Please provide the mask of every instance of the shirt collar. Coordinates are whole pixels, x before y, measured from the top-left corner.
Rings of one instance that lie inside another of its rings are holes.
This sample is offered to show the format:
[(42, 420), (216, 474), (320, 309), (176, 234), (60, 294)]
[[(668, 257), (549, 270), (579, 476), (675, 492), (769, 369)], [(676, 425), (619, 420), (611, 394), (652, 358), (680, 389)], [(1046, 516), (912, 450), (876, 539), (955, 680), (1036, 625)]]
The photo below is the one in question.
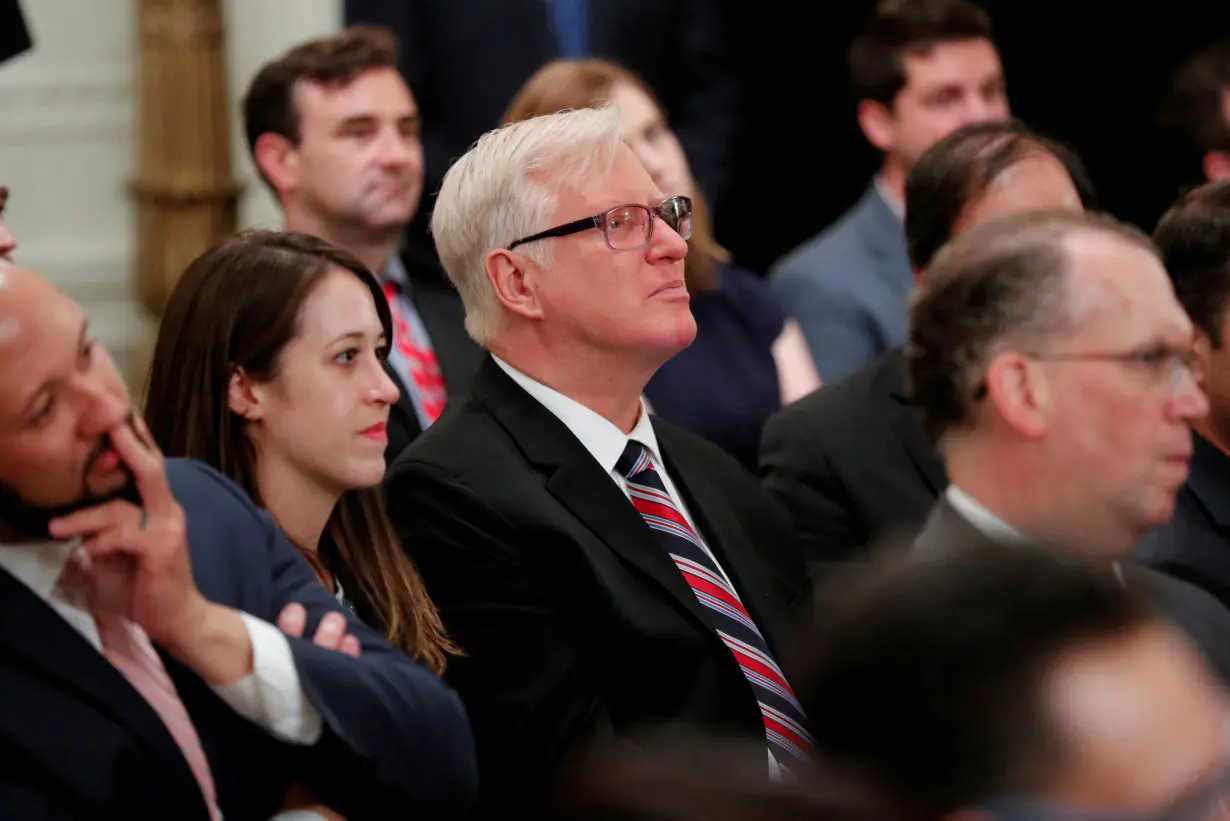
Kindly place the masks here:
[(878, 174), (874, 178), (874, 185), (876, 190), (879, 195), (885, 202), (891, 211), (900, 219), (904, 220), (905, 204), (900, 200), (891, 192), (883, 181), (882, 176)]
[(990, 539), (997, 542), (1017, 543), (1028, 543), (1029, 539), (962, 490), (954, 485), (949, 485), (945, 492), (945, 498), (951, 506), (977, 530)]
[(403, 294), (408, 294), (410, 289), (410, 280), (409, 275), (399, 254), (393, 252), (379, 278), (383, 282), (393, 282), (398, 286)]
[(492, 355), (493, 360), (507, 375), (562, 422), (607, 472), (613, 472), (630, 439), (647, 447), (657, 464), (661, 464), (658, 442), (649, 417), (642, 402), (637, 422), (630, 435), (626, 435), (606, 418), (566, 396), (522, 373), (497, 356)]
[(49, 600), (60, 579), (68, 559), (81, 545), (81, 540), (33, 544), (0, 544), (0, 568), (8, 572), (28, 587), (43, 600)]

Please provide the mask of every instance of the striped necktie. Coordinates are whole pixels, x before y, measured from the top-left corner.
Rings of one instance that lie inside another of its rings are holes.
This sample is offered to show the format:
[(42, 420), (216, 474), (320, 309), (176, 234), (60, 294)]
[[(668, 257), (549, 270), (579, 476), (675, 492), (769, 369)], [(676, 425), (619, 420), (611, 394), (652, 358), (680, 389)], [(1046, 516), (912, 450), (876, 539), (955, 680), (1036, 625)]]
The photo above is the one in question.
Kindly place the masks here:
[(735, 591), (725, 578), (698, 534), (689, 524), (667, 492), (649, 451), (643, 444), (630, 439), (615, 468), (626, 478), (632, 503), (667, 551), (702, 605), (712, 627), (734, 656), (758, 700), (769, 748), (780, 762), (807, 758), (814, 747), (803, 710), (780, 668), (774, 660), (765, 640)]

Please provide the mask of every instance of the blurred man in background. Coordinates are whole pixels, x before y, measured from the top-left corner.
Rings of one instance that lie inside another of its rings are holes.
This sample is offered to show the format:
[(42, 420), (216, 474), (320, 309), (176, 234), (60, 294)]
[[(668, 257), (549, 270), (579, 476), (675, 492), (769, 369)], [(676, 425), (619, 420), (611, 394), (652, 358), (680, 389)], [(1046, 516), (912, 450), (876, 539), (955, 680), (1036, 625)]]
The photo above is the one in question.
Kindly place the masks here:
[(387, 455), (390, 462), (416, 437), (439, 417), (449, 399), (465, 394), (482, 352), (465, 332), (462, 301), (433, 258), (397, 251), (406, 225), (418, 209), (423, 190), (423, 160), (419, 111), (413, 95), (397, 71), (398, 44), (391, 32), (373, 27), (354, 27), (333, 36), (304, 43), (263, 67), (252, 81), (243, 103), (247, 136), (254, 161), (282, 207), (287, 229), (325, 238), (350, 251), (380, 277), (395, 324), (387, 366), (401, 394), (389, 417)]
[[(924, 433), (915, 410), (905, 396), (905, 357), (898, 347), (843, 380), (824, 387), (776, 414), (766, 426), (760, 458), (765, 485), (790, 509), (800, 534), (801, 546), (814, 572), (828, 564), (862, 556), (867, 546), (897, 534), (915, 535), (948, 482), (942, 460)], [(1038, 134), (1019, 122), (998, 121), (965, 126), (934, 145), (910, 171), (905, 190), (905, 231), (912, 264), (921, 282), (935, 253), (950, 239), (995, 216), (1015, 211), (1092, 207), (1094, 196), (1081, 162), (1068, 148)]]
[(850, 73), (859, 99), (858, 122), (869, 142), (884, 154), (882, 167), (859, 202), (830, 228), (782, 258), (769, 273), (771, 285), (804, 332), (821, 378), (826, 382), (838, 380), (874, 358), (903, 343), (906, 335), (906, 300), (914, 282), (902, 230), (906, 178), (910, 169), (933, 144), (965, 124), (1009, 117), (1002, 66), (991, 36), (991, 23), (986, 13), (966, 0), (885, 0), (877, 5), (865, 30), (849, 48)]

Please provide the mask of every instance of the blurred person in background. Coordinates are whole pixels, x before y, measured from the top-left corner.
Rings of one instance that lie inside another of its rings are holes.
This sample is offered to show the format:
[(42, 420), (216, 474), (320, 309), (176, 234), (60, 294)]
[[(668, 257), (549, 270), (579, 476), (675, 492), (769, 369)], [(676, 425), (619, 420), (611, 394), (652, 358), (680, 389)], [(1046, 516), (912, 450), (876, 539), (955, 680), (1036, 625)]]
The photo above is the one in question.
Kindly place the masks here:
[(693, 231), (685, 260), (685, 277), (697, 326), (696, 340), (658, 370), (644, 390), (653, 412), (716, 443), (755, 471), (761, 428), (772, 412), (817, 388), (819, 381), (798, 324), (787, 318), (776, 298), (759, 277), (733, 264), (729, 254), (714, 238), (709, 210), (692, 174), (680, 143), (648, 86), (627, 70), (604, 60), (552, 62), (534, 74), (514, 99), (504, 119), (510, 123), (559, 111), (616, 103), (626, 127), (629, 145), (663, 193), (693, 198)]
[(769, 272), (769, 281), (788, 313), (800, 323), (823, 381), (836, 381), (905, 341), (907, 298), (915, 283), (902, 231), (905, 180), (910, 169), (931, 146), (965, 124), (1009, 118), (1002, 65), (992, 37), (991, 21), (984, 11), (967, 0), (881, 0), (849, 50), (849, 70), (858, 100), (858, 123), (869, 142), (884, 155), (882, 167), (860, 200), (831, 226), (778, 261)]
[(1230, 182), (1229, 178), (1202, 186), (1182, 197), (1161, 219), (1153, 234), (1178, 297), (1195, 327), (1196, 378), (1209, 399), (1209, 415), (1193, 421), (1193, 451), (1187, 481), (1177, 495), (1175, 513), (1163, 527), (1147, 535), (1132, 554), (1151, 567), (1191, 582), (1216, 595), (1225, 606), (1230, 607), (1230, 345)]
[[(765, 427), (760, 464), (766, 487), (790, 509), (800, 534), (801, 546), (816, 574), (834, 563), (863, 557), (868, 548), (896, 535), (916, 535), (948, 481), (943, 461), (922, 429), (916, 410), (905, 395), (905, 355), (898, 347), (842, 380), (829, 384), (772, 417)], [(911, 168), (905, 188), (907, 245), (918, 282), (925, 282), (926, 270), (937, 251), (952, 238), (997, 215), (1026, 210), (1094, 208), (1094, 194), (1080, 159), (1069, 149), (1016, 121), (995, 121), (965, 126), (937, 143)]]
[(726, 12), (720, 0), (428, 0), (345, 0), (346, 24), (370, 23), (390, 27), (404, 44), (397, 63), (421, 104), (426, 167), (425, 190), (428, 199), (407, 232), (408, 244), (434, 255), (427, 222), (447, 168), (485, 132), (498, 125), (511, 100), (535, 71), (554, 59), (605, 58), (628, 68), (654, 90), (686, 151), (699, 187), (713, 207), (722, 208), (730, 174), (732, 143), (739, 113), (739, 84), (730, 66), (731, 49), (725, 29)]
[(1185, 637), (1153, 610), (1139, 592), (1124, 587), (1110, 569), (1037, 547), (991, 547), (955, 536), (942, 550), (898, 556), (855, 568), (819, 602), (814, 639), (807, 644), (812, 666), (802, 697), (815, 722), (819, 752), (853, 770), (919, 819), (984, 819), (988, 821), (1145, 821), (1225, 819), (1230, 793), (1226, 691)]
[(1230, 177), (1230, 39), (1225, 39), (1208, 46), (1188, 59), (1175, 74), (1170, 95), (1163, 110), (1162, 123), (1169, 128), (1188, 156), (1197, 162), (1204, 180), (1215, 181)]

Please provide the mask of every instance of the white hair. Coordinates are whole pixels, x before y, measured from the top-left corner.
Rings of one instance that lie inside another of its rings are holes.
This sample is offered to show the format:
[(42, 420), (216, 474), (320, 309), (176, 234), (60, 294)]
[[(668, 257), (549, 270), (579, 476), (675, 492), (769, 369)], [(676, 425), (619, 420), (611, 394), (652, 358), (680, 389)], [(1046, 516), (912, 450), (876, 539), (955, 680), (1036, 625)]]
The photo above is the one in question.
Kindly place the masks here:
[[(518, 239), (546, 230), (562, 190), (575, 187), (591, 171), (608, 172), (613, 165), (625, 133), (618, 110), (610, 105), (599, 108), (565, 111), (520, 121), (486, 133), (446, 173), (430, 222), (440, 260), (462, 299), (466, 313), (465, 326), (471, 337), (484, 345), (501, 329), (502, 317), (500, 306), (485, 273), (485, 259), (492, 250), (504, 248)], [(517, 247), (517, 251), (542, 267), (552, 263), (552, 243), (536, 242)]]

